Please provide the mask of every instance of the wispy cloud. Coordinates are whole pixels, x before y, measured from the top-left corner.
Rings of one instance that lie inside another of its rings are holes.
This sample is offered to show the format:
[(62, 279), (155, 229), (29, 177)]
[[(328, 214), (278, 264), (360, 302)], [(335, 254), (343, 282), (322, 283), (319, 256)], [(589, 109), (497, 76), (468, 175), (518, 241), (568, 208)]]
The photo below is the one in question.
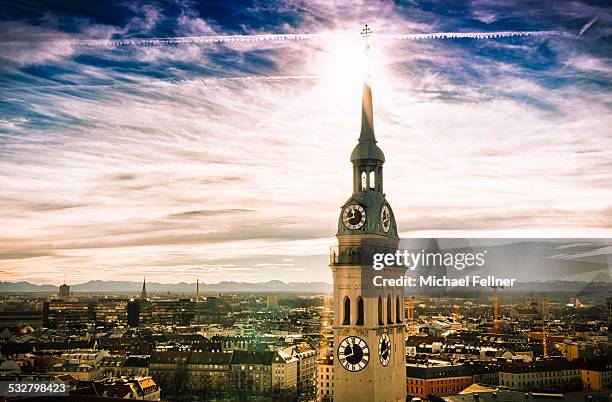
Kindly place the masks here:
[[(162, 279), (218, 281), (240, 275), (289, 280), (330, 280), (325, 255), (335, 233), (339, 209), (351, 190), (349, 155), (359, 131), (360, 73), (354, 63), (355, 41), (344, 34), (336, 41), (268, 42), (117, 48), (55, 47), (53, 39), (109, 38), (114, 36), (139, 36), (324, 32), (357, 32), (366, 15), (373, 15), (374, 30), (395, 33), (483, 29), (480, 25), (468, 26), (465, 18), (490, 26), (490, 30), (521, 29), (515, 21), (525, 21), (525, 29), (571, 29), (553, 17), (572, 13), (577, 31), (596, 11), (601, 18), (580, 38), (518, 38), (487, 42), (471, 40), (379, 43), (372, 51), (376, 129), (380, 145), (386, 154), (385, 188), (404, 236), (612, 236), (612, 150), (610, 102), (610, 68), (605, 43), (596, 45), (596, 38), (609, 32), (609, 10), (580, 5), (550, 15), (550, 9), (510, 9), (490, 1), (485, 8), (473, 2), (455, 14), (387, 2), (281, 2), (239, 10), (244, 26), (179, 5), (172, 13), (154, 6), (129, 8), (120, 24), (79, 19), (69, 33), (59, 21), (1, 21), (3, 58), (1, 88), (7, 94), (0, 104), (4, 116), (0, 122), (0, 267), (0, 279), (58, 283), (66, 269), (75, 280), (115, 279), (133, 275)], [(222, 80), (218, 77), (293, 76), (274, 80)]]

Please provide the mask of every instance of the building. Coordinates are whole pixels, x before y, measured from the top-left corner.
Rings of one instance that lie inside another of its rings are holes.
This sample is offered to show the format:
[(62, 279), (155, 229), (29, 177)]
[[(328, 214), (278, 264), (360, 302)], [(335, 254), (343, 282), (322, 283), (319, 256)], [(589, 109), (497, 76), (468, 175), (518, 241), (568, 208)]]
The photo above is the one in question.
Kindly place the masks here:
[(187, 379), (189, 390), (193, 395), (206, 400), (209, 398), (226, 398), (229, 394), (229, 381), (230, 365), (232, 357), (232, 353), (214, 352), (192, 352), (189, 358)]
[(124, 375), (123, 371), (123, 367), (127, 358), (126, 356), (106, 356), (100, 361), (98, 366), (102, 376), (106, 378), (113, 378), (120, 377)]
[(230, 373), (230, 388), (233, 395), (239, 398), (249, 395), (254, 395), (263, 396), (272, 392), (272, 363), (276, 355), (276, 352), (257, 352), (235, 351), (232, 354)]
[(123, 366), (124, 370), (124, 376), (131, 377), (149, 377), (149, 373), (150, 355), (133, 355), (128, 357)]
[(127, 320), (128, 326), (133, 327), (138, 327), (140, 324), (140, 310), (141, 305), (139, 300), (132, 300), (127, 303)]
[(333, 352), (319, 357), (317, 365), (317, 396), (316, 400), (320, 402), (329, 402), (333, 401), (334, 379), (334, 375)]
[(43, 324), (42, 303), (18, 302), (5, 302), (0, 305), (0, 328), (7, 328), (25, 326), (30, 326), (35, 329), (41, 328)]
[(297, 358), (293, 356), (285, 350), (278, 350), (272, 362), (272, 389), (277, 393), (283, 390), (288, 390), (297, 391), (298, 381), (298, 371), (299, 362)]
[(196, 302), (189, 299), (182, 299), (156, 300), (140, 300), (140, 323), (150, 325), (171, 325), (188, 326), (195, 320), (196, 312)]
[(150, 355), (153, 346), (152, 342), (147, 340), (140, 336), (123, 336), (119, 337), (113, 336), (102, 336), (97, 339), (98, 348), (106, 350), (111, 354), (116, 355)]
[(151, 377), (138, 377), (140, 378), (128, 379), (115, 379), (103, 381), (99, 383), (94, 384), (94, 387), (98, 393), (98, 395), (108, 398), (135, 399), (139, 400), (158, 401), (160, 400), (160, 389)]
[(581, 377), (583, 390), (588, 391), (608, 390), (612, 390), (612, 363), (610, 359), (604, 357), (602, 358), (592, 359), (585, 362), (581, 368)]
[(296, 393), (298, 377), (298, 359), (284, 351), (280, 350), (275, 352), (269, 351), (262, 352), (248, 351), (218, 352), (194, 351), (156, 351), (150, 356), (149, 373), (162, 390), (162, 398), (172, 400), (184, 399), (195, 400), (217, 399), (224, 400), (251, 397), (269, 398), (273, 395), (292, 395)]
[(222, 324), (226, 322), (226, 316), (229, 311), (225, 302), (221, 297), (207, 296), (203, 302), (201, 307), (203, 318), (202, 316), (202, 321), (207, 323), (218, 324)]
[(384, 279), (400, 278), (406, 270), (395, 266), (377, 272), (372, 267), (374, 253), (393, 253), (397, 250), (399, 243), (395, 218), (383, 190), (383, 164), (386, 158), (378, 145), (374, 134), (372, 92), (368, 82), (363, 85), (361, 130), (358, 142), (350, 155), (353, 167), (352, 194), (342, 206), (338, 221), (337, 246), (333, 247), (330, 254), (330, 266), (333, 278), (334, 306), (335, 313), (333, 331), (337, 357), (334, 361), (334, 399), (341, 402), (362, 400), (375, 401), (404, 401), (406, 396), (405, 380), (404, 313), (404, 288), (373, 286), (374, 276)]
[(535, 392), (525, 393), (521, 391), (511, 390), (502, 387), (490, 386), (486, 386), (474, 384), (457, 395), (450, 396), (443, 399), (447, 402), (549, 402), (553, 401), (566, 402), (582, 402), (586, 401), (595, 402), (608, 402), (611, 397), (604, 392), (583, 392), (567, 394), (545, 393), (537, 393)]
[(229, 374), (232, 354), (220, 352), (162, 351), (155, 351), (151, 356), (149, 372), (158, 385), (162, 388), (162, 392), (164, 399), (176, 400), (191, 396), (195, 399), (200, 398), (227, 398), (230, 390)]
[(499, 385), (499, 373), (504, 367), (512, 364), (511, 362), (505, 361), (485, 361), (473, 360), (471, 361), (466, 361), (464, 364), (469, 371), (471, 372), (474, 384), (482, 384), (495, 386)]
[(285, 352), (297, 359), (297, 389), (298, 393), (304, 392), (307, 393), (313, 391), (315, 387), (315, 380), (317, 369), (318, 354), (316, 349), (306, 342), (301, 343), (284, 349)]
[(444, 365), (432, 364), (419, 365), (413, 364), (406, 364), (406, 383), (407, 393), (413, 397), (423, 398), (430, 395), (443, 396), (455, 395), (472, 384), (473, 380), (472, 373), (462, 364), (455, 365), (449, 364)]
[(520, 318), (526, 320), (536, 320), (540, 319), (540, 314), (535, 306), (528, 305), (530, 306), (516, 306), (512, 308), (511, 312), (511, 316)]
[(102, 379), (102, 372), (98, 370), (93, 366), (85, 364), (80, 364), (69, 361), (55, 361), (49, 365), (47, 373), (57, 376), (64, 375), (68, 375), (79, 381), (92, 381)]
[(562, 343), (559, 343), (557, 347), (561, 352), (564, 357), (568, 360), (584, 359), (585, 358), (593, 357), (596, 349), (594, 343), (589, 341), (581, 341), (570, 339), (564, 339)]
[(47, 372), (54, 375), (70, 375), (75, 379), (81, 381), (91, 381), (103, 378), (103, 371), (98, 369), (98, 365), (105, 357), (110, 356), (108, 352), (103, 350), (87, 349), (74, 349), (72, 350), (67, 350), (60, 355), (59, 358), (52, 358), (49, 362), (49, 366)]
[[(211, 339), (211, 341), (220, 345), (223, 350), (232, 350), (253, 351), (257, 349), (257, 338), (250, 336), (236, 336), (228, 335), (224, 329), (218, 329), (213, 328), (202, 333), (206, 336)], [(216, 335), (220, 333), (224, 335)]]
[(105, 356), (98, 364), (98, 369), (102, 372), (102, 376), (107, 378), (130, 377), (149, 377), (149, 368), (150, 356), (144, 355), (135, 355), (133, 356)]
[(104, 350), (88, 349), (75, 349), (73, 350), (67, 350), (60, 355), (60, 359), (66, 361), (73, 362), (79, 364), (84, 364), (93, 366), (97, 366), (105, 357), (109, 356), (108, 352)]
[(63, 284), (59, 286), (59, 290), (58, 297), (64, 299), (70, 297), (70, 286), (68, 285), (64, 282)]
[(500, 386), (523, 391), (548, 391), (561, 392), (576, 391), (580, 389), (582, 385), (582, 381), (580, 368), (577, 362), (570, 362), (564, 359), (552, 359), (548, 360), (535, 361), (528, 363), (516, 363), (501, 370), (499, 376)]
[(94, 306), (94, 313), (96, 322), (103, 324), (116, 323), (114, 324), (125, 323), (127, 320), (127, 310), (128, 300), (124, 299), (112, 299), (102, 298), (97, 300)]
[(189, 358), (191, 352), (175, 351), (167, 351), (159, 352), (155, 351), (151, 356), (149, 367), (149, 371), (152, 377), (162, 390), (162, 397), (167, 400), (179, 399), (177, 397), (183, 394), (187, 388), (187, 370)]
[(277, 309), (278, 307), (278, 296), (276, 295), (268, 295), (267, 298), (267, 308), (271, 310)]
[(95, 320), (95, 303), (91, 301), (74, 301), (52, 300), (43, 303), (43, 326), (50, 328), (66, 328), (83, 326)]

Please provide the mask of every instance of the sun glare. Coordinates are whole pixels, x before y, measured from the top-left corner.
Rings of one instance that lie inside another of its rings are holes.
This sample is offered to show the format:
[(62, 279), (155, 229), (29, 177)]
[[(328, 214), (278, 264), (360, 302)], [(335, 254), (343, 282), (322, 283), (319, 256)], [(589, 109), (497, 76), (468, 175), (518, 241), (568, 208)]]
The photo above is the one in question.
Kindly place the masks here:
[(359, 86), (366, 74), (366, 52), (364, 42), (354, 35), (338, 35), (333, 37), (328, 44), (324, 52), (322, 63), (322, 74), (327, 78), (333, 79), (342, 85), (354, 86), (356, 84)]
[(370, 77), (377, 88), (384, 75), (381, 68), (383, 57), (379, 47), (371, 44), (366, 48), (366, 44), (363, 38), (353, 32), (333, 33), (325, 43), (318, 61), (318, 72), (324, 82), (339, 100), (350, 99), (360, 99), (360, 93), (363, 82)]

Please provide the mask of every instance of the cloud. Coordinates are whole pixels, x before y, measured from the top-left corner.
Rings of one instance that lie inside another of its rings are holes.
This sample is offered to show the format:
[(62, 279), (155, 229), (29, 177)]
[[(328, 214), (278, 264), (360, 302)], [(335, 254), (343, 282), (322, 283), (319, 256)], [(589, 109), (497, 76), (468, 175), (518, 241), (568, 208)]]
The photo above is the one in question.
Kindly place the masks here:
[(170, 217), (176, 217), (180, 218), (185, 217), (189, 217), (206, 216), (227, 214), (236, 213), (240, 213), (255, 212), (252, 210), (235, 208), (237, 209), (215, 210), (202, 210), (188, 211), (177, 213), (170, 215)]
[(2, 39), (0, 42), (0, 59), (5, 61), (9, 60), (21, 65), (32, 64), (38, 64), (61, 59), (73, 54), (75, 48), (67, 42), (69, 35), (63, 32), (42, 27), (11, 21), (4, 21), (0, 23), (0, 32), (2, 32)]
[(150, 33), (164, 18), (163, 10), (159, 6), (151, 4), (135, 3), (126, 3), (129, 9), (135, 14), (120, 32), (122, 35), (138, 33), (141, 34), (146, 33)]
[(15, 253), (0, 253), (0, 260), (9, 260), (24, 259), (42, 257), (48, 255), (44, 253), (28, 252), (17, 252)]
[[(465, 15), (476, 15), (493, 30), (503, 29), (510, 19), (536, 18), (540, 28), (557, 28), (539, 7), (499, 12), (500, 3), (489, 2), (485, 9), (472, 2), (460, 16), (389, 3), (309, 2), (261, 5), (235, 11), (246, 18), (242, 26), (183, 7), (173, 13), (154, 7), (130, 10), (122, 24), (80, 20), (76, 34), (62, 31), (59, 24), (34, 25), (16, 21), (1, 22), (12, 37), (25, 38), (32, 46), (1, 43), (11, 51), (1, 67), (8, 77), (2, 84), (11, 101), (0, 104), (6, 115), (0, 123), (0, 204), (0, 252), (4, 255), (2, 280), (58, 281), (63, 268), (86, 280), (94, 273), (108, 280), (149, 271), (153, 278), (200, 279), (212, 282), (236, 275), (273, 275), (274, 279), (291, 280), (304, 269), (303, 279), (330, 281), (326, 255), (335, 233), (340, 206), (351, 193), (351, 170), (349, 157), (359, 131), (360, 74), (352, 60), (353, 37), (364, 17), (372, 14), (374, 31), (401, 33), (459, 29), (479, 30), (481, 26), (467, 26)], [(388, 159), (385, 165), (385, 190), (405, 236), (612, 235), (611, 153), (609, 88), (609, 68), (604, 45), (595, 46), (588, 37), (607, 30), (600, 20), (580, 40), (533, 38), (378, 43), (372, 50), (373, 87), (377, 138)], [(94, 37), (109, 37), (117, 33), (183, 35), (278, 32), (340, 32), (333, 41), (274, 42), (123, 48), (58, 48), (50, 38)], [(292, 77), (275, 80), (226, 80), (222, 77), (258, 77), (271, 75)], [(576, 5), (572, 13), (581, 18), (593, 11), (606, 12)], [(171, 24), (172, 32), (160, 31)]]

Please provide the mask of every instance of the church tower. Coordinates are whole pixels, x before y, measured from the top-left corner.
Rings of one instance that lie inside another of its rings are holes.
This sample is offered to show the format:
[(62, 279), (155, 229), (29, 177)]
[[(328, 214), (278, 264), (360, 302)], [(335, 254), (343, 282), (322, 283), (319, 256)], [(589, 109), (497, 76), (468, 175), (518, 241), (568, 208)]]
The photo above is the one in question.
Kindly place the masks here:
[(404, 300), (404, 288), (375, 286), (373, 277), (398, 278), (404, 274), (406, 268), (392, 267), (377, 271), (372, 268), (373, 253), (394, 253), (399, 243), (394, 215), (383, 191), (383, 165), (385, 158), (382, 150), (378, 147), (374, 132), (371, 86), (367, 79), (363, 86), (361, 128), (359, 139), (351, 155), (353, 170), (352, 194), (342, 206), (338, 222), (337, 245), (331, 248), (330, 259), (334, 288), (334, 400), (340, 402), (369, 401), (405, 401), (406, 391)]
[(146, 278), (143, 277), (143, 282), (141, 294), (141, 299), (147, 299), (148, 296), (146, 288)]

